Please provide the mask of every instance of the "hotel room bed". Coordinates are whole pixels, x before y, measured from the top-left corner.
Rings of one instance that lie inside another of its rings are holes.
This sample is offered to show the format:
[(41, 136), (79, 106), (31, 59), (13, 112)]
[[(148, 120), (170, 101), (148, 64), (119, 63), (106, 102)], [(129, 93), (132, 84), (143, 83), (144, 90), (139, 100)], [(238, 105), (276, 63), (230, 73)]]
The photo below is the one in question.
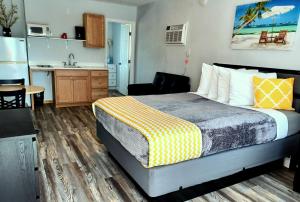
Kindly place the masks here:
[[(173, 95), (162, 95), (135, 97), (138, 101), (164, 112), (194, 123), (201, 129), (203, 142), (202, 156), (199, 158), (170, 165), (166, 165), (152, 168), (146, 168), (148, 157), (148, 143), (144, 137), (137, 131), (111, 116), (99, 108), (96, 108), (97, 122), (97, 133), (102, 142), (105, 144), (109, 151), (122, 166), (143, 189), (149, 196), (154, 197), (166, 194), (184, 188), (199, 184), (233, 174), (245, 169), (250, 168), (271, 162), (285, 157), (292, 154), (296, 149), (300, 136), (297, 134), (300, 130), (300, 114), (296, 112), (292, 112), (282, 111), (286, 116), (288, 120), (288, 137), (277, 140), (277, 134), (276, 121), (271, 117), (266, 114), (248, 109), (237, 108), (212, 101), (193, 94), (175, 94)], [(298, 78), (298, 73), (293, 76)]]

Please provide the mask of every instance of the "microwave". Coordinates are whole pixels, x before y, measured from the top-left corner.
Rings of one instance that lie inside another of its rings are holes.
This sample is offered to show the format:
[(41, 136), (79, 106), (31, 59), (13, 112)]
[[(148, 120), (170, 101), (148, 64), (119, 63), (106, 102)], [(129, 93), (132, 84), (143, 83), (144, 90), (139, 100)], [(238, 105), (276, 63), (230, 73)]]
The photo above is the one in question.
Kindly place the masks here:
[(30, 36), (50, 36), (51, 34), (50, 28), (49, 25), (45, 24), (27, 24), (27, 29), (29, 37)]

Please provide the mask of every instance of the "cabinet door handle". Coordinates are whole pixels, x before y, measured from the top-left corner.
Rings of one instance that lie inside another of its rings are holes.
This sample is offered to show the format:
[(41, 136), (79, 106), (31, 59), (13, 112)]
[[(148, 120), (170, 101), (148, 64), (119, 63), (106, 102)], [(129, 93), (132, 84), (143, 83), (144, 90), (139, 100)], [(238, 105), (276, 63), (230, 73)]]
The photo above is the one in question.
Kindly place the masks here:
[(37, 153), (37, 141), (35, 137), (33, 138), (32, 139), (33, 151), (34, 163), (34, 167), (35, 169), (38, 168), (38, 164)]

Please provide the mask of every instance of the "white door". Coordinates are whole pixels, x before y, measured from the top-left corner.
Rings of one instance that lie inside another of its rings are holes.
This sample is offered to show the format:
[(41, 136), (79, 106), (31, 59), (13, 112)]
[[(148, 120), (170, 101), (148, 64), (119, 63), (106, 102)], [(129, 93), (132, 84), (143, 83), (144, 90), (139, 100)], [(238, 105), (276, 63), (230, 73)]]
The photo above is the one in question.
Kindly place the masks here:
[(129, 77), (130, 71), (129, 73), (130, 65), (129, 61), (130, 59), (130, 46), (131, 42), (130, 35), (130, 25), (128, 24), (122, 24), (121, 27), (121, 31), (120, 50), (120, 61), (118, 62), (119, 72), (118, 71), (119, 79), (119, 83), (118, 88), (119, 92), (125, 95), (128, 95), (128, 91)]

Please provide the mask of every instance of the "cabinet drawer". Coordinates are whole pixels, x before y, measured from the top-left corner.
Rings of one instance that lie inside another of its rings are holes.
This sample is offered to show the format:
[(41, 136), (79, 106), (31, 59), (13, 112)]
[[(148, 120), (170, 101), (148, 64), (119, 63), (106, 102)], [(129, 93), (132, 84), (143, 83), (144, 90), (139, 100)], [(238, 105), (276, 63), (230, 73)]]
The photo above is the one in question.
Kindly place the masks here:
[(91, 82), (92, 88), (107, 88), (108, 86), (108, 81), (107, 77), (94, 77)]
[(106, 89), (93, 89), (92, 92), (92, 101), (95, 101), (102, 98), (108, 97), (108, 90)]
[(116, 70), (116, 65), (114, 64), (110, 64), (109, 66), (108, 64), (108, 69), (109, 73), (116, 73), (117, 69)]
[(55, 73), (56, 76), (76, 76), (74, 77), (78, 76), (79, 77), (84, 76), (88, 77), (89, 75), (89, 71), (79, 70), (56, 70)]
[(117, 84), (116, 80), (109, 80), (109, 85), (110, 87), (114, 87), (118, 85)]
[(108, 71), (104, 70), (102, 71), (92, 71), (91, 74), (92, 77), (104, 76), (108, 76)]
[(116, 80), (117, 78), (117, 74), (115, 73), (109, 73), (109, 80)]

